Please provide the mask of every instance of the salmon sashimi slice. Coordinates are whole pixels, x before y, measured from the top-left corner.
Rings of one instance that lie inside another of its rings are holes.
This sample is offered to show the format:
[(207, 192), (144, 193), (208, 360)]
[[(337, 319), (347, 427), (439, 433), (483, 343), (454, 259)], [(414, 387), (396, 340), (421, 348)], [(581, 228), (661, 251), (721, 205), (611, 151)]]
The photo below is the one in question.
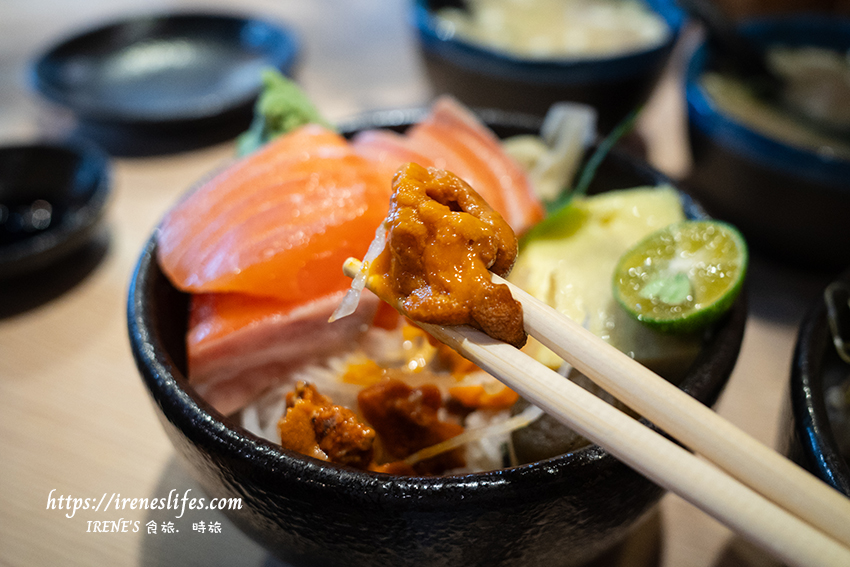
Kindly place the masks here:
[[(222, 171), (210, 179), (204, 186), (217, 185), (214, 197), (202, 199), (196, 195), (200, 190), (186, 196), (184, 200), (192, 198), (191, 203), (181, 204), (169, 211), (168, 217), (171, 223), (176, 225), (193, 223), (199, 216), (214, 218), (227, 209), (231, 199), (238, 197), (247, 187), (263, 185), (263, 177), (273, 178), (280, 169), (287, 167), (288, 163), (303, 159), (304, 155), (299, 152), (302, 148), (308, 152), (319, 148), (346, 147), (347, 141), (334, 132), (315, 125), (308, 125), (289, 136), (284, 136), (277, 139), (264, 150), (254, 153), (250, 159), (250, 163), (243, 161), (240, 167), (231, 167)], [(160, 247), (170, 245), (167, 237), (164, 242), (160, 242)]]
[(238, 162), (200, 187), (169, 212), (159, 228), (159, 263), (176, 288), (195, 293), (231, 292), (276, 298), (291, 302), (300, 302), (344, 289), (349, 282), (340, 269), (345, 258), (363, 254), (388, 208), (391, 183), (383, 168), (353, 151), (344, 138), (315, 126), (308, 126), (280, 138), (248, 159)]
[(306, 302), (291, 302), (240, 294), (196, 294), (192, 296), (190, 323), (187, 337), (188, 371), (190, 382), (206, 401), (226, 416), (237, 411), (269, 389), (283, 382), (300, 366), (349, 349), (362, 334), (363, 327), (369, 325), (375, 317), (380, 301), (372, 294), (363, 294), (363, 301), (350, 319), (328, 324), (328, 318), (341, 300), (343, 292), (334, 292)]
[(407, 161), (427, 167), (431, 166), (450, 171), (465, 181), (502, 215), (516, 233), (521, 234), (544, 217), (544, 209), (521, 165), (504, 152), (496, 135), (471, 112), (451, 97), (445, 96), (436, 100), (427, 116), (407, 130), (403, 136), (381, 131), (367, 131), (355, 136), (352, 143), (359, 152), (396, 170)]
[(424, 167), (435, 167), (433, 156), (422, 153), (420, 148), (405, 135), (391, 130), (366, 130), (356, 134), (353, 138), (352, 145), (358, 153), (382, 165), (386, 171), (390, 173), (390, 178), (398, 171), (403, 164), (410, 163), (415, 163)]

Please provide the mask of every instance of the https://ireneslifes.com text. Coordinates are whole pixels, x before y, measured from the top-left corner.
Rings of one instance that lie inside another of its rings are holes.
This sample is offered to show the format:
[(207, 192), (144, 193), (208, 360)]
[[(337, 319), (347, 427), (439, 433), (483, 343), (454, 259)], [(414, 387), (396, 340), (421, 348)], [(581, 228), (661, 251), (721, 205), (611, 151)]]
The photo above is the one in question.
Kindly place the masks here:
[[(61, 512), (65, 518), (72, 519), (81, 511), (105, 515), (104, 519), (85, 519), (85, 532), (117, 533), (146, 531), (148, 533), (175, 533), (179, 531), (179, 521), (186, 516), (187, 511), (216, 511), (239, 510), (242, 506), (242, 498), (207, 498), (193, 494), (192, 488), (181, 492), (173, 488), (165, 497), (129, 497), (113, 492), (91, 497), (76, 496), (69, 494), (62, 494), (56, 489), (52, 489), (47, 496), (46, 509)], [(195, 522), (195, 513), (190, 528), (197, 533), (221, 533), (221, 522), (216, 516), (207, 521), (201, 519)], [(171, 517), (163, 521), (133, 519), (132, 515), (141, 511), (172, 511)]]

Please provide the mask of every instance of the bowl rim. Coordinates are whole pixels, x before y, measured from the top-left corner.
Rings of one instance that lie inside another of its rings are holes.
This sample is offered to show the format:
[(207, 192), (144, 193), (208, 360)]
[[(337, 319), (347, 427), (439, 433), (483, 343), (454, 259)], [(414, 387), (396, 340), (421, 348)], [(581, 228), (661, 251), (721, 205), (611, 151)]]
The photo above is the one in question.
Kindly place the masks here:
[[(144, 299), (154, 278), (164, 278), (156, 263), (158, 227), (146, 242), (132, 275), (127, 302), (128, 332), (135, 361), (154, 403), (161, 409), (161, 418), (170, 422), (194, 442), (212, 446), (256, 471), (256, 465), (249, 463), (253, 456), (264, 460), (263, 472), (275, 476), (307, 475), (318, 490), (332, 497), (343, 483), (356, 498), (389, 506), (402, 505), (410, 499), (421, 499), (437, 490), (451, 492), (463, 491), (465, 497), (478, 501), (505, 497), (505, 485), (511, 486), (510, 497), (538, 494), (541, 483), (563, 481), (568, 471), (583, 469), (589, 474), (602, 474), (619, 461), (604, 449), (592, 443), (577, 450), (532, 463), (483, 472), (428, 477), (418, 476), (399, 476), (360, 470), (319, 460), (289, 451), (270, 441), (254, 435), (210, 406), (191, 386), (151, 327), (158, 318)], [(704, 348), (679, 386), (691, 395), (699, 395), (703, 403), (713, 405), (728, 380), (740, 350), (747, 314), (747, 293), (743, 291), (720, 326), (712, 334), (712, 349), (724, 363), (722, 376), (711, 373), (713, 359)], [(642, 161), (614, 148), (606, 158), (637, 166), (637, 170), (651, 172), (659, 180), (665, 180), (678, 191), (688, 215), (705, 215), (701, 207), (683, 190), (663, 174)], [(427, 111), (417, 108), (366, 113), (346, 123), (361, 126), (368, 123), (370, 115), (384, 128)], [(493, 121), (500, 117), (510, 126), (540, 124), (541, 118), (518, 113), (495, 110), (476, 110)]]
[(75, 139), (61, 142), (46, 141), (11, 143), (0, 147), (0, 153), (12, 152), (17, 153), (61, 153), (77, 160), (77, 168), (86, 167), (93, 178), (88, 181), (89, 189), (84, 203), (66, 216), (61, 223), (29, 238), (4, 246), (0, 246), (0, 279), (16, 277), (42, 268), (84, 244), (92, 229), (103, 218), (111, 193), (112, 172), (108, 155), (97, 146), (82, 139)]
[(664, 41), (659, 44), (639, 50), (599, 57), (562, 57), (543, 59), (526, 58), (471, 42), (442, 31), (429, 7), (429, 0), (416, 0), (411, 11), (411, 18), (418, 35), (420, 43), (426, 52), (430, 52), (459, 66), (514, 81), (523, 81), (531, 83), (566, 85), (600, 81), (615, 81), (639, 75), (670, 53), (679, 36), (685, 20), (684, 14), (672, 0), (641, 0), (666, 21), (669, 32)]
[[(818, 475), (826, 482), (844, 494), (850, 497), (850, 465), (841, 455), (828, 417), (822, 381), (823, 360), (829, 349), (834, 348), (829, 327), (826, 303), (822, 295), (810, 308), (800, 325), (795, 346), (790, 383), (791, 408), (794, 426), (794, 437), (799, 439), (806, 460), (815, 467)], [(836, 281), (850, 283), (850, 269), (837, 277)]]
[[(803, 177), (812, 179), (824, 185), (824, 190), (847, 191), (850, 177), (850, 160), (821, 154), (813, 150), (784, 143), (760, 133), (722, 112), (699, 85), (699, 77), (709, 62), (710, 50), (707, 39), (703, 38), (694, 50), (686, 67), (684, 85), (689, 127), (755, 162), (783, 172), (794, 178)], [(755, 18), (742, 22), (739, 29), (746, 35), (752, 38), (773, 43), (779, 41), (778, 34), (784, 43), (794, 45), (812, 44), (827, 47), (834, 46), (838, 35), (844, 35), (844, 49), (850, 48), (850, 21), (817, 14), (806, 13)]]
[[(28, 69), (28, 81), (31, 87), (51, 102), (69, 109), (83, 121), (104, 124), (154, 126), (189, 123), (215, 119), (234, 110), (253, 103), (260, 91), (261, 85), (257, 84), (256, 88), (237, 97), (230, 97), (222, 102), (209, 97), (195, 105), (192, 109), (182, 108), (177, 111), (118, 108), (104, 108), (97, 99), (81, 102), (69, 94), (68, 89), (57, 76), (55, 67), (74, 54), (79, 46), (95, 41), (115, 42), (108, 37), (121, 37), (121, 31), (144, 24), (155, 29), (159, 26), (177, 26), (195, 22), (205, 25), (224, 23), (241, 27), (258, 26), (274, 40), (246, 48), (249, 42), (241, 37), (239, 43), (245, 51), (260, 55), (266, 64), (289, 74), (300, 53), (300, 37), (289, 25), (262, 17), (224, 10), (188, 10), (143, 13), (112, 19), (69, 34), (53, 43), (32, 59)], [(119, 40), (119, 44), (125, 47), (142, 39), (137, 37), (131, 41)]]

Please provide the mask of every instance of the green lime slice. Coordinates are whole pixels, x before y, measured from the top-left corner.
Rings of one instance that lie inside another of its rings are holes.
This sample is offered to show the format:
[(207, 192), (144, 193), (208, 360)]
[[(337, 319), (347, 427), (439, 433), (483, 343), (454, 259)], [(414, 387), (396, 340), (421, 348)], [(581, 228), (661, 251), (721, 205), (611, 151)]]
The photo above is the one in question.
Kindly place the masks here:
[(615, 298), (630, 315), (648, 326), (665, 333), (683, 334), (695, 332), (714, 322), (729, 309), (741, 291), (747, 268), (748, 253), (745, 241), (739, 231), (730, 225), (716, 221), (686, 221), (668, 226), (646, 237), (622, 256), (614, 273), (613, 286)]

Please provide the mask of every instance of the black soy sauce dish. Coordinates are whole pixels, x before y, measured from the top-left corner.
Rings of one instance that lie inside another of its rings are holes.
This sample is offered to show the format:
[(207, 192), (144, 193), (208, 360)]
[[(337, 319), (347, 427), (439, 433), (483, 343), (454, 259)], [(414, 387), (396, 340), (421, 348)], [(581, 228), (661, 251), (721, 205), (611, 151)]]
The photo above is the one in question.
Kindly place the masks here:
[(684, 13), (670, 0), (645, 0), (646, 6), (661, 17), (668, 27), (668, 34), (660, 44), (637, 50), (612, 55), (555, 57), (539, 59), (515, 55), (465, 40), (440, 23), (434, 12), (444, 7), (463, 7), (463, 0), (415, 0), (411, 16), (428, 76), (437, 94), (450, 93), (469, 106), (530, 113), (543, 116), (554, 103), (562, 101), (580, 102), (596, 107), (600, 132), (606, 133), (649, 98), (671, 54), (684, 22)]
[[(457, 476), (413, 477), (395, 476), (359, 471), (295, 454), (251, 434), (207, 404), (186, 380), (185, 338), (189, 297), (172, 286), (156, 263), (157, 236), (155, 231), (143, 250), (132, 278), (128, 301), (128, 329), (133, 354), (162, 426), (189, 470), (210, 497), (241, 497), (243, 508), (224, 512), (238, 527), (286, 564), (358, 567), (396, 565), (564, 566), (585, 564), (624, 540), (652, 510), (664, 491), (594, 444), (550, 459), (506, 469)], [(680, 386), (704, 404), (713, 404), (724, 387), (736, 361), (742, 339), (747, 307), (743, 293), (727, 317), (716, 327)], [(669, 182), (668, 178), (631, 156), (615, 150), (603, 161), (589, 192)], [(479, 114), (500, 137), (538, 132), (540, 120), (491, 110)], [(378, 112), (347, 123), (343, 129), (381, 127), (402, 131), (426, 110)], [(688, 216), (703, 216), (700, 208), (683, 193), (682, 197)]]
[(0, 147), (0, 281), (31, 274), (52, 265), (84, 247), (95, 234), (104, 214), (110, 192), (110, 170), (108, 158), (102, 151), (90, 145), (41, 143)]
[[(800, 327), (795, 348), (790, 381), (790, 386), (783, 419), (785, 451), (790, 458), (850, 498), (850, 456), (838, 441), (839, 433), (834, 427), (850, 427), (850, 419), (845, 418), (843, 422), (837, 422), (831, 416), (827, 400), (829, 390), (840, 387), (850, 376), (850, 364), (840, 357), (834, 343), (826, 292), (836, 286), (843, 286), (842, 290), (831, 293), (831, 301), (844, 301), (843, 312), (836, 310), (836, 315), (844, 317), (844, 323), (848, 322), (848, 300), (850, 288), (850, 271), (846, 271), (827, 289), (821, 299), (811, 306)], [(845, 324), (844, 333), (848, 330)]]
[(31, 68), (31, 80), (35, 90), (54, 103), (71, 111), (78, 120), (80, 135), (94, 140), (113, 154), (128, 155), (160, 153), (222, 141), (248, 128), (254, 103), (261, 90), (261, 71), (268, 66), (290, 74), (297, 60), (298, 40), (293, 31), (279, 24), (259, 19), (227, 14), (180, 13), (138, 16), (103, 25), (57, 43), (35, 59)]

